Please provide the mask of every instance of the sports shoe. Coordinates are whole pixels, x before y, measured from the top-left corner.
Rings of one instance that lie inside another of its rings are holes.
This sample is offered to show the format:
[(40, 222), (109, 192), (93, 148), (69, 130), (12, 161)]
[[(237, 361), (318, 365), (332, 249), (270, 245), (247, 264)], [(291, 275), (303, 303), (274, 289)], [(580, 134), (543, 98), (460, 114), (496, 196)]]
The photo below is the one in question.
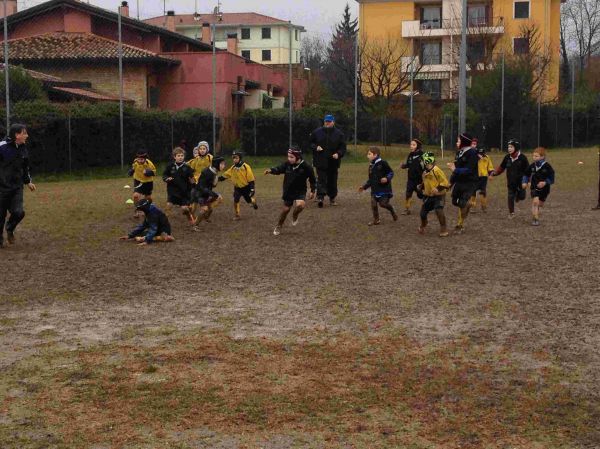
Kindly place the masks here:
[(324, 205), (323, 200), (324, 199), (319, 199), (318, 202), (318, 208), (323, 208)]
[(450, 234), (446, 231), (441, 231), (443, 232), (440, 232), (439, 236), (442, 237), (448, 237), (449, 235)]
[(514, 219), (515, 217), (515, 213), (513, 212), (514, 213), (509, 213), (508, 218), (510, 219)]
[(533, 219), (532, 224), (532, 226), (539, 226), (540, 224), (539, 220), (537, 219)]
[(381, 223), (381, 222), (378, 218), (377, 220), (373, 220), (373, 221), (368, 223), (368, 226), (373, 226), (380, 225)]
[(418, 230), (417, 230), (419, 234), (424, 235), (425, 233), (425, 228), (420, 226), (419, 228), (418, 226)]
[(256, 202), (252, 204), (253, 209), (256, 210), (258, 209), (258, 205)]
[(399, 218), (397, 214), (394, 211), (392, 214), (393, 221), (398, 221), (398, 217)]
[(291, 224), (293, 225), (291, 226), (297, 226), (297, 225), (299, 221), (299, 217), (295, 217), (297, 218), (293, 219)]
[(464, 226), (460, 225), (456, 225), (455, 228), (455, 234), (461, 235), (464, 231)]
[(338, 206), (338, 204), (336, 200), (332, 199), (331, 201), (330, 199), (330, 206)]
[(274, 228), (273, 235), (277, 236), (281, 234), (281, 227), (279, 225)]
[(7, 243), (11, 245), (15, 243), (15, 238), (14, 233), (15, 232), (7, 231)]

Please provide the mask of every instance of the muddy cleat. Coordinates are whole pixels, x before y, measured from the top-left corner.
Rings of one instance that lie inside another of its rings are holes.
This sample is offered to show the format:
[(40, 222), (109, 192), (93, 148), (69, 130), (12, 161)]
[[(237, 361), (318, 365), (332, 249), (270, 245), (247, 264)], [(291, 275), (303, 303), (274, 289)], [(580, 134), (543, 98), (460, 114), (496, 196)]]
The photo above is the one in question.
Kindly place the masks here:
[(319, 199), (318, 202), (318, 208), (323, 208), (324, 204), (323, 199)]
[(330, 206), (338, 206), (338, 205), (337, 201), (332, 199), (331, 201), (330, 199)]
[(421, 227), (417, 227), (419, 228), (417, 230), (420, 235), (424, 235), (425, 233), (425, 228)]
[(464, 233), (464, 226), (460, 225), (456, 225), (458, 226), (455, 226), (454, 233), (459, 235), (463, 233)]
[(15, 239), (14, 232), (8, 231), (7, 232), (7, 241), (9, 245), (11, 245), (15, 243)]
[(293, 219), (291, 224), (293, 225), (291, 226), (295, 226), (294, 227), (298, 225), (299, 220), (298, 216), (297, 218)]
[(381, 222), (378, 218), (378, 220), (373, 220), (373, 221), (368, 223), (368, 226), (376, 226), (381, 224)]
[(397, 214), (394, 211), (392, 214), (393, 221), (398, 221), (398, 217), (399, 218)]
[(510, 219), (514, 219), (515, 217), (515, 213), (513, 212), (514, 213), (509, 213), (508, 218)]
[(258, 210), (258, 205), (255, 201), (252, 205), (252, 206), (254, 210)]
[(533, 219), (532, 224), (532, 226), (539, 226), (540, 224), (539, 220), (537, 219)]
[(274, 228), (273, 235), (278, 236), (281, 234), (281, 226), (277, 226)]

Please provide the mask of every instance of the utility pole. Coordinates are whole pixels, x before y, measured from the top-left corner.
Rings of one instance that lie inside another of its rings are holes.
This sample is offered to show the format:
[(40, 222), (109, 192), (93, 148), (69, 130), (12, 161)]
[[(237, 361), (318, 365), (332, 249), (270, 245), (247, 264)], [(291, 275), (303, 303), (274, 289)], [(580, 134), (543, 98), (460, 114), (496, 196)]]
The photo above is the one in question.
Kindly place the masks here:
[(293, 89), (292, 56), (292, 24), (290, 20), (288, 27), (289, 35), (289, 85), (288, 89), (289, 107), (289, 148), (291, 148), (293, 139), (292, 135), (293, 131), (293, 126), (292, 122), (293, 118)]
[(212, 43), (212, 131), (213, 137), (212, 141), (213, 147), (213, 154), (217, 155), (216, 154), (216, 70), (216, 27), (214, 23), (211, 25), (212, 31), (211, 35)]
[(462, 0), (462, 11), (461, 42), (460, 52), (459, 83), (459, 133), (464, 133), (466, 130), (466, 78), (467, 80), (466, 72), (467, 50), (467, 0)]
[(121, 5), (118, 8), (118, 54), (119, 76), (119, 115), (120, 137), (120, 146), (121, 168), (122, 170), (124, 167), (124, 107), (123, 100), (124, 96), (123, 87), (123, 56), (122, 33), (122, 22)]
[(355, 38), (355, 78), (354, 101), (354, 150), (356, 151), (358, 150), (357, 143), (357, 137), (358, 115), (358, 93), (359, 71), (359, 41), (358, 43), (359, 35), (357, 31)]
[(505, 55), (506, 54), (502, 53), (501, 77), (501, 115), (500, 138), (500, 145), (499, 149), (502, 151), (504, 147), (504, 110), (505, 104), (504, 106), (505, 100)]
[(4, 0), (4, 66), (5, 81), (6, 111), (6, 128), (7, 136), (9, 131), (10, 123), (10, 94), (9, 90), (10, 86), (9, 73), (9, 56), (8, 33), (7, 4), (7, 0)]

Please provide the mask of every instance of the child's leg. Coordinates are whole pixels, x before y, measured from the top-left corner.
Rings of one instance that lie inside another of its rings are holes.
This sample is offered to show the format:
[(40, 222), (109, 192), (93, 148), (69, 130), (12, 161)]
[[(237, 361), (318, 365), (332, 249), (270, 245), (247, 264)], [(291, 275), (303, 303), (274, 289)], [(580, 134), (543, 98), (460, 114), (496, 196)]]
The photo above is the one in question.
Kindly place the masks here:
[(420, 213), (420, 221), (421, 221), (420, 226), (418, 229), (419, 234), (423, 234), (425, 233), (425, 229), (428, 223), (427, 217), (428, 215), (427, 204), (428, 198), (426, 198), (421, 208)]
[(291, 206), (288, 206), (284, 204), (284, 205), (281, 211), (277, 225), (278, 227), (282, 227), (291, 209)]
[(390, 203), (390, 198), (388, 197), (384, 197), (379, 200), (379, 206), (389, 211), (395, 221), (397, 220), (397, 216), (393, 207)]
[(377, 199), (373, 196), (371, 198), (371, 207), (373, 216), (373, 220), (372, 223), (375, 224), (379, 224), (380, 220), (379, 216), (378, 203)]
[(166, 208), (165, 212), (167, 216), (170, 216), (171, 212), (172, 212), (173, 204), (169, 202), (166, 203)]
[(235, 219), (239, 219), (240, 217), (240, 203), (239, 199), (236, 201), (234, 201), (234, 209)]
[(440, 236), (445, 236), (449, 233), (447, 233), (446, 219), (443, 208), (439, 208), (435, 210), (435, 212), (437, 217), (440, 225)]
[(487, 207), (487, 194), (484, 192), (480, 192), (480, 199), (481, 209), (484, 211), (486, 211)]
[(296, 200), (295, 205), (293, 212), (293, 221), (296, 221), (301, 212), (305, 209), (305, 205), (306, 205), (305, 201), (301, 200)]
[(470, 200), (470, 207), (476, 208), (477, 198), (477, 190), (473, 195)]
[(541, 204), (540, 200), (538, 197), (534, 197), (532, 203), (532, 211), (533, 219), (535, 220), (539, 220), (539, 215)]

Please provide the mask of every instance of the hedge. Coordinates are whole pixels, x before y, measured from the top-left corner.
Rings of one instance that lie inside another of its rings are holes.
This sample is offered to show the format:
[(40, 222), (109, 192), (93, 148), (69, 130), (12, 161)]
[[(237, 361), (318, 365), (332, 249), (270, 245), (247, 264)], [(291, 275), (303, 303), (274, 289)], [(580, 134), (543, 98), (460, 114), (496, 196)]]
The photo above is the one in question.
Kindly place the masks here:
[[(28, 144), (32, 166), (37, 172), (54, 173), (87, 168), (117, 166), (121, 163), (119, 105), (109, 104), (73, 103), (66, 105), (57, 105), (39, 101), (16, 103), (12, 109), (11, 123), (20, 122), (27, 124), (30, 138)], [(159, 162), (168, 160), (173, 145), (177, 145), (185, 140), (189, 155), (194, 145), (201, 140), (212, 141), (212, 114), (201, 110), (187, 110), (171, 114), (167, 112), (157, 111), (143, 111), (128, 107), (124, 110), (124, 157), (126, 166), (132, 161), (137, 150), (144, 149), (148, 151), (151, 159)], [(217, 121), (217, 134), (221, 124)], [(69, 158), (69, 138), (71, 145)]]

